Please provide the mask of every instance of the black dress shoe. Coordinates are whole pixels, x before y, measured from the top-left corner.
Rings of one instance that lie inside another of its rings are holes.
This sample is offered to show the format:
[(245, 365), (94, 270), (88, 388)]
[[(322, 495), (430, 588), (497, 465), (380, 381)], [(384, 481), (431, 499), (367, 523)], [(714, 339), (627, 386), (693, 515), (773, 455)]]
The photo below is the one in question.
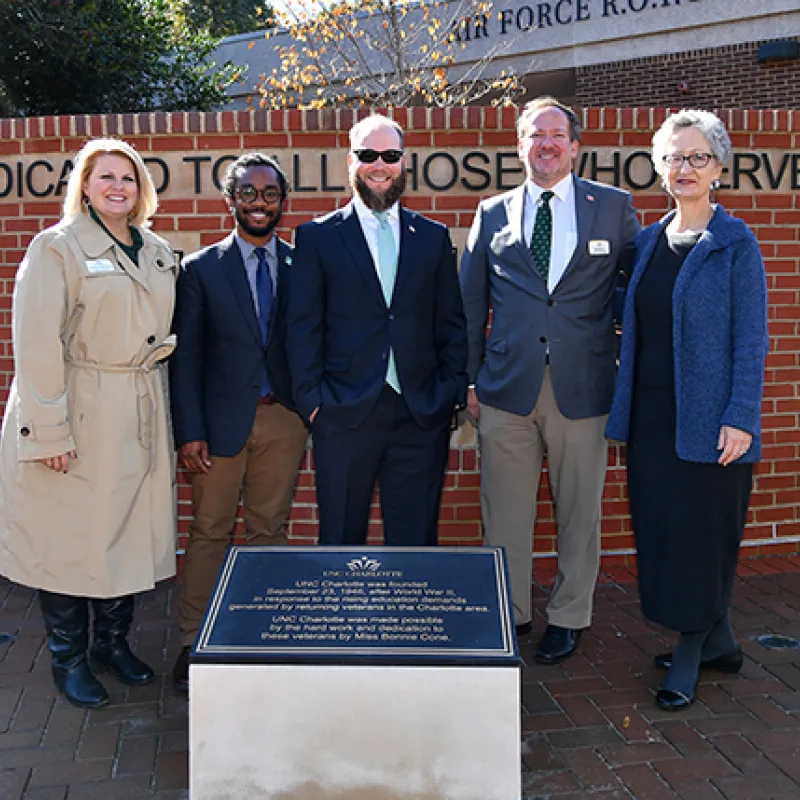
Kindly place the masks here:
[(663, 688), (659, 688), (656, 694), (656, 702), (659, 707), (665, 710), (672, 711), (678, 711), (689, 707), (695, 701), (695, 691), (692, 691), (689, 695), (680, 691)]
[[(741, 669), (743, 665), (743, 654), (740, 647), (736, 647), (734, 650), (710, 660), (700, 662), (700, 667), (704, 669), (709, 669), (732, 674), (738, 673)], [(655, 655), (654, 660), (655, 666), (659, 668), (668, 669), (672, 667), (672, 652)]]
[(515, 629), (517, 637), (523, 636), (531, 633), (532, 629), (532, 622), (528, 622), (515, 625)]
[(539, 642), (535, 655), (535, 660), (541, 664), (553, 665), (561, 662), (571, 655), (575, 650), (583, 631), (570, 629), (548, 624), (542, 637)]
[(189, 689), (189, 662), (190, 646), (184, 646), (181, 651), (174, 665), (172, 674), (174, 687), (177, 691), (186, 693)]

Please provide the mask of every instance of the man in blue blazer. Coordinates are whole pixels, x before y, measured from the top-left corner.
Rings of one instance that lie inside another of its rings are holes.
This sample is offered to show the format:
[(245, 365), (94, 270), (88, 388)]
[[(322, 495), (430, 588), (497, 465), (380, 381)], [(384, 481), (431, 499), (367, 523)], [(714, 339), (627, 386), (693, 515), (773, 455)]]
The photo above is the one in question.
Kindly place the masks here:
[[(517, 633), (531, 631), (532, 540), (541, 467), (545, 453), (557, 522), (558, 576), (547, 606), (547, 626), (534, 655), (539, 663), (556, 664), (574, 653), (582, 630), (590, 625), (593, 595), (599, 567), (601, 500), (608, 457), (604, 429), (614, 390), (616, 341), (612, 320), (612, 301), (620, 254), (640, 229), (629, 193), (578, 178), (571, 171), (579, 150), (580, 124), (573, 110), (549, 96), (528, 102), (518, 121), (518, 150), (528, 178), (521, 187), (480, 203), (462, 260), (461, 283), (469, 334), (469, 410), (479, 423), (482, 518), (487, 543), (506, 547)], [(493, 311), (490, 333), (486, 336), (490, 307)]]
[(235, 160), (225, 176), (223, 189), (236, 229), (222, 241), (186, 258), (177, 287), (174, 329), (180, 342), (170, 362), (173, 425), (181, 462), (192, 473), (194, 514), (185, 553), (179, 615), (183, 647), (173, 672), (176, 689), (188, 689), (188, 651), (195, 638), (232, 534), (241, 495), (246, 542), (253, 545), (286, 544), (285, 528), (298, 468), (307, 440), (306, 426), (293, 407), (285, 347), (286, 309), (292, 247), (274, 235), (289, 191), (286, 176), (275, 159), (259, 153), (248, 153)]
[(402, 207), (398, 202), (405, 188), (406, 161), (403, 149), (403, 131), (392, 119), (374, 115), (357, 123), (350, 131), (349, 176), (355, 194), (348, 206), (298, 228), (288, 314), (287, 339), (294, 397), (301, 415), (311, 423), (320, 518), (320, 543), (328, 545), (363, 545), (367, 536), (370, 504), (376, 482), (380, 488), (384, 538), (386, 545), (435, 545), (439, 507), (449, 446), (449, 426), (454, 409), (466, 400), (466, 331), (452, 245), (446, 227)]

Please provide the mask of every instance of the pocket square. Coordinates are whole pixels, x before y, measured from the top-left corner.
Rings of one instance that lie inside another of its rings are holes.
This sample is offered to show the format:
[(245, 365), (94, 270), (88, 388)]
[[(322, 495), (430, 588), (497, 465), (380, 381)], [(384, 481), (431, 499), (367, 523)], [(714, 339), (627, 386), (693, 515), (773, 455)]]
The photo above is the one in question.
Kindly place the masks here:
[(497, 276), (508, 279), (509, 275), (499, 264), (494, 264), (492, 268)]

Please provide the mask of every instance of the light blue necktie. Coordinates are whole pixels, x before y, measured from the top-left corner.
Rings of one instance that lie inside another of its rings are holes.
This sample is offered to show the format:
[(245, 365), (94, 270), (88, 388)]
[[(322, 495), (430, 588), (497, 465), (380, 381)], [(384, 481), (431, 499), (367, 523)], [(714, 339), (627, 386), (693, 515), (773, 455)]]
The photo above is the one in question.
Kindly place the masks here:
[[(391, 306), (393, 292), (397, 271), (398, 254), (393, 232), (388, 220), (387, 212), (373, 212), (378, 222), (377, 242), (378, 256), (378, 268), (381, 286), (387, 307)], [(386, 381), (398, 394), (402, 393), (393, 350), (390, 347)]]

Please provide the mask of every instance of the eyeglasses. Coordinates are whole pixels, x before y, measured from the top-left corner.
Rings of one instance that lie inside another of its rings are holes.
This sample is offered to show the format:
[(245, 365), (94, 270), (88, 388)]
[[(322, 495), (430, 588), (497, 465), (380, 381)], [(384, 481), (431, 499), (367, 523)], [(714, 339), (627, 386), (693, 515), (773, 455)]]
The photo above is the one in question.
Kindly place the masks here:
[(273, 187), (266, 187), (260, 190), (251, 185), (247, 184), (237, 188), (236, 193), (237, 197), (242, 201), (246, 203), (254, 203), (260, 195), (263, 199), (265, 203), (273, 204), (279, 201), (282, 197), (281, 192)]
[(353, 152), (357, 157), (361, 163), (368, 164), (375, 163), (380, 156), (385, 164), (390, 165), (396, 164), (400, 161), (404, 154), (403, 150), (395, 149), (389, 149), (381, 151), (368, 148), (354, 149)]
[(715, 157), (712, 153), (692, 153), (688, 155), (674, 154), (664, 155), (661, 161), (671, 170), (677, 171), (681, 169), (686, 161), (692, 168), (699, 169), (706, 167)]

